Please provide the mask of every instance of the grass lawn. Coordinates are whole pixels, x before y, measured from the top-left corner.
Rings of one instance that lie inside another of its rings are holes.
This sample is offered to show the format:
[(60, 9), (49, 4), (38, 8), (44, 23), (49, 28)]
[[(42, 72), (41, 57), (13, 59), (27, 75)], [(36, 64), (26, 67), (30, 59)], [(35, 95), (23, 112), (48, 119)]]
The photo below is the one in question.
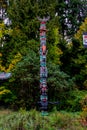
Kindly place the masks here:
[(36, 111), (36, 110), (27, 111), (23, 110), (21, 110), (18, 112), (13, 112), (9, 110), (0, 110), (0, 130), (87, 130), (87, 125), (85, 125), (85, 124), (81, 122), (81, 118), (80, 113), (70, 113), (63, 111), (60, 112), (56, 111), (49, 113), (49, 115), (47, 116), (41, 116), (41, 113)]

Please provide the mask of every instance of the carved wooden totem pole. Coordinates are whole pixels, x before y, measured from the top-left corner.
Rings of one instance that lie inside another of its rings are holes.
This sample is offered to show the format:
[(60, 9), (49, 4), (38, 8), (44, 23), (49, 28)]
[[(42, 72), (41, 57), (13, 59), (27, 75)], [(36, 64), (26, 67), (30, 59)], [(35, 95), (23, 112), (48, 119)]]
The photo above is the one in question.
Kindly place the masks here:
[(40, 22), (40, 93), (41, 91), (40, 99), (40, 103), (42, 115), (47, 115), (48, 103), (47, 88), (47, 74), (46, 59), (47, 50), (46, 47), (46, 30), (47, 32), (46, 27), (46, 23), (49, 19), (49, 17), (47, 18), (44, 17), (43, 19), (39, 18), (38, 19)]

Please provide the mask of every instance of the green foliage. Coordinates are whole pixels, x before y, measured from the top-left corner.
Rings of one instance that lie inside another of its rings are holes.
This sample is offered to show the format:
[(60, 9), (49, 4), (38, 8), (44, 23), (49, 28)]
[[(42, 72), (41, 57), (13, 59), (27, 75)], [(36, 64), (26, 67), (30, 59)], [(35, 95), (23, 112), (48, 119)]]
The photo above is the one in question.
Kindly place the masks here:
[(48, 66), (48, 73), (49, 71), (48, 76), (48, 84), (51, 84), (48, 86), (53, 87), (51, 86), (55, 87), (55, 90), (61, 90), (65, 89), (69, 90), (73, 88), (74, 84), (73, 80), (71, 79), (70, 79), (69, 75), (68, 75), (62, 71), (60, 71), (59, 66), (51, 63), (49, 63)]
[[(80, 86), (80, 84), (83, 85), (84, 90), (85, 89), (87, 89), (86, 84), (87, 69), (87, 49), (83, 47), (83, 39), (82, 35), (83, 37), (83, 32), (86, 32), (87, 30), (87, 18), (85, 18), (84, 22), (82, 24), (79, 28), (79, 29), (75, 35), (75, 40), (73, 42), (73, 50), (72, 48), (73, 51), (76, 50), (75, 54), (76, 52), (75, 56), (76, 55), (78, 56), (74, 59), (73, 60), (74, 64), (78, 67), (79, 72), (76, 76), (76, 80), (78, 85)], [(78, 42), (79, 43), (76, 42), (77, 40)], [(79, 82), (80, 81), (82, 82)]]
[(30, 0), (26, 0), (18, 1), (17, 0), (13, 1), (10, 0), (10, 5), (8, 9), (8, 13), (10, 18), (12, 22), (12, 26), (15, 27), (17, 27), (20, 31), (21, 29), (21, 33), (27, 38), (25, 39), (29, 38), (27, 39), (35, 38), (36, 34), (37, 26), (38, 22), (37, 21), (37, 8), (38, 10), (37, 4), (33, 4), (33, 6)]
[[(8, 39), (8, 36), (11, 36), (12, 32), (12, 31), (11, 27), (10, 29), (7, 27), (6, 26), (3, 21), (2, 23), (1, 21), (0, 26), (0, 49), (2, 48)], [(1, 52), (2, 51), (0, 51), (0, 52)]]
[(48, 93), (49, 101), (55, 101), (53, 102), (57, 101), (60, 103), (57, 105), (57, 109), (66, 109), (66, 101), (69, 95), (69, 91), (72, 91), (74, 89), (75, 85), (73, 81), (74, 80), (70, 78), (69, 75), (68, 75), (62, 71), (61, 72), (59, 66), (51, 63), (49, 63), (48, 66), (48, 73), (49, 71), (48, 76), (48, 81), (47, 79), (48, 87)]
[(61, 35), (59, 33), (59, 24), (58, 17), (56, 17), (49, 21), (49, 23), (47, 24), (49, 31), (48, 29), (47, 36), (47, 47), (48, 51), (47, 56), (48, 63), (50, 61), (56, 64), (60, 64), (60, 56), (62, 53), (61, 49), (58, 48), (58, 45), (60, 41), (61, 37)]
[(83, 44), (83, 33), (86, 32), (87, 32), (87, 16), (84, 21), (79, 28), (79, 29), (75, 35), (75, 39), (77, 39), (79, 41), (82, 46)]
[[(16, 66), (13, 70), (12, 72), (13, 74), (12, 80), (10, 80), (11, 82), (10, 81), (11, 90), (14, 91), (15, 95), (16, 93), (17, 101), (16, 99), (16, 104), (18, 107), (22, 107), (30, 109), (31, 107), (35, 107), (35, 103), (36, 104), (38, 100), (39, 90), (39, 56), (37, 56), (35, 52), (32, 50), (28, 50), (29, 52), (29, 54), (28, 54), (22, 58), (22, 59)], [(38, 93), (35, 93), (36, 92)]]
[[(87, 9), (86, 5), (87, 3), (86, 1), (76, 0), (72, 0), (68, 1), (62, 0), (63, 1), (59, 0), (58, 1), (56, 5), (55, 9), (58, 14), (61, 27), (60, 30), (61, 34), (62, 32), (63, 37), (68, 36), (71, 38), (75, 33), (76, 32), (83, 21), (87, 14), (86, 9)], [(83, 10), (84, 7), (84, 12)], [(81, 14), (82, 12), (82, 16)]]
[(71, 46), (69, 45), (64, 41), (64, 43), (62, 40), (60, 44), (58, 44), (59, 48), (63, 51), (62, 55), (60, 56), (61, 66), (61, 70), (62, 70), (66, 73), (70, 75), (70, 76), (74, 78), (74, 80), (78, 86), (78, 87), (82, 89), (87, 89), (83, 86), (85, 79), (86, 81), (87, 70), (86, 66), (87, 60), (87, 50), (84, 48), (83, 47), (77, 39), (73, 38), (72, 41), (72, 45), (70, 42)]
[(6, 115), (0, 115), (0, 130), (16, 130), (18, 129), (27, 130), (31, 129), (30, 130), (57, 130), (61, 129), (68, 130), (84, 130), (85, 127), (82, 126), (78, 120), (80, 117), (79, 115), (70, 113), (62, 112), (58, 112), (56, 111), (50, 114), (48, 115), (50, 116), (42, 117), (40, 113), (35, 110), (32, 110), (28, 112), (21, 110), (23, 111), (17, 112), (15, 112), (5, 116)]
[[(0, 4), (0, 10), (1, 8), (5, 9), (6, 13), (11, 21), (8, 27), (3, 24), (1, 19), (0, 28), (1, 26), (0, 35), (0, 43), (3, 44), (3, 47), (0, 47), (0, 54), (2, 55), (0, 58), (0, 67), (1, 71), (12, 71), (12, 77), (7, 81), (3, 82), (3, 86), (7, 86), (2, 90), (9, 90), (12, 95), (10, 100), (8, 95), (0, 100), (8, 100), (8, 102), (13, 101), (11, 105), (15, 108), (20, 108), (20, 107), (29, 109), (36, 107), (37, 102), (39, 99), (39, 66), (40, 68), (39, 61), (39, 23), (37, 16), (41, 17), (50, 15), (50, 19), (47, 23), (47, 47), (48, 51), (47, 55), (48, 69), (48, 95), (50, 101), (58, 101), (61, 103), (56, 107), (59, 109), (69, 109), (73, 111), (80, 110), (80, 106), (79, 104), (76, 110), (76, 106), (81, 98), (79, 94), (75, 96), (76, 93), (72, 91), (74, 88), (87, 89), (87, 83), (86, 79), (87, 75), (87, 50), (83, 48), (82, 43), (82, 33), (87, 30), (86, 27), (87, 18), (84, 22), (75, 36), (75, 40), (70, 36), (73, 36), (81, 24), (81, 23), (86, 15), (84, 14), (87, 12), (82, 11), (84, 6), (84, 11), (86, 7), (84, 2), (77, 0), (70, 0), (68, 4), (63, 0), (62, 1), (50, 0), (21, 0), (9, 0), (9, 6), (7, 10), (7, 2), (1, 0), (2, 4)], [(63, 39), (65, 35), (70, 37), (72, 39), (72, 43), (68, 43)], [(51, 129), (47, 125), (45, 129)], [(75, 81), (77, 86), (75, 86), (74, 81)], [(4, 10), (2, 15), (4, 16)], [(72, 100), (74, 96), (75, 100)], [(67, 18), (67, 22), (65, 22), (66, 20)], [(70, 97), (69, 99), (68, 101), (68, 97)], [(37, 129), (39, 129), (39, 125), (38, 127)], [(7, 95), (7, 93), (4, 94)], [(4, 4), (5, 3), (5, 8)]]
[[(14, 104), (15, 106), (22, 107), (29, 109), (36, 106), (34, 105), (38, 102), (39, 98), (39, 65), (39, 56), (32, 50), (28, 50), (29, 52), (29, 54), (28, 54), (22, 58), (22, 59), (15, 67), (12, 72), (13, 73), (13, 77), (9, 80), (10, 84), (11, 91), (13, 91), (16, 95), (17, 99)], [(51, 63), (48, 63), (48, 84), (49, 92), (48, 90), (49, 100), (53, 101), (60, 100), (62, 101), (64, 95), (67, 95), (64, 92), (72, 90), (74, 85), (73, 79), (69, 79), (71, 78), (66, 74), (65, 73), (60, 71), (59, 66)], [(67, 96), (65, 96), (64, 101), (66, 100)], [(61, 95), (61, 91), (62, 93), (63, 95)], [(36, 92), (38, 93), (35, 93)]]
[(84, 98), (87, 92), (86, 91), (74, 90), (75, 91), (71, 91), (69, 92), (69, 96), (66, 100), (66, 105), (67, 103), (66, 107), (67, 106), (66, 110), (69, 111), (73, 111), (74, 112), (83, 110), (82, 109), (82, 101)]
[(8, 1), (6, 0), (0, 0), (0, 23), (5, 19), (7, 15), (6, 12), (8, 5)]
[(83, 98), (80, 103), (81, 103), (82, 109), (81, 115), (82, 119), (82, 123), (85, 125), (87, 122), (87, 92)]
[(7, 103), (12, 103), (10, 102), (14, 101), (15, 97), (10, 90), (3, 86), (1, 86), (0, 89), (0, 102), (4, 101), (2, 102)]

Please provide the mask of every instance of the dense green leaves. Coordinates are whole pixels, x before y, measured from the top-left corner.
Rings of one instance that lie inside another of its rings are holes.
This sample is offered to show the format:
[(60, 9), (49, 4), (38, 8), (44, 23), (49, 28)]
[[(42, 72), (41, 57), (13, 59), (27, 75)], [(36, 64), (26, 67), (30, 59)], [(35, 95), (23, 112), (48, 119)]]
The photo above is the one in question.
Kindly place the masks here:
[[(82, 42), (82, 33), (87, 30), (86, 28), (87, 22), (86, 18), (80, 29), (77, 33), (77, 31), (82, 22), (86, 16), (86, 1), (72, 0), (68, 1), (62, 0), (63, 1), (57, 0), (46, 0), (48, 1), (42, 0), (9, 0), (9, 7), (4, 7), (0, 5), (0, 9), (5, 8), (6, 14), (9, 17), (10, 21), (8, 25), (3, 24), (2, 19), (0, 26), (0, 55), (1, 55), (0, 60), (0, 71), (7, 71), (5, 72), (12, 71), (12, 76), (9, 80), (4, 82), (0, 84), (0, 87), (5, 86), (2, 91), (7, 90), (12, 93), (11, 101), (15, 101), (11, 105), (12, 107), (17, 108), (23, 107), (29, 109), (37, 106), (37, 103), (39, 99), (39, 66), (40, 68), (39, 61), (39, 49), (40, 45), (39, 34), (39, 28), (40, 24), (37, 18), (37, 16), (41, 17), (50, 15), (50, 20), (46, 23), (47, 29), (47, 54), (48, 82), (48, 96), (50, 101), (60, 101), (61, 103), (60, 107), (57, 106), (58, 109), (66, 109), (66, 104), (70, 110), (70, 106), (77, 106), (79, 96), (75, 97), (75, 100), (71, 103), (72, 98), (74, 94), (71, 94), (75, 88), (82, 89), (87, 89), (87, 49), (84, 48)], [(9, 95), (5, 98), (10, 102)], [(19, 58), (15, 57), (20, 54)], [(71, 40), (68, 44), (69, 38)], [(66, 99), (70, 96), (69, 100)], [(73, 109), (76, 107), (72, 107), (72, 111)], [(1, 13), (4, 15), (4, 12)]]
[[(48, 85), (48, 93), (49, 101), (55, 102), (55, 101), (60, 103), (57, 105), (57, 109), (62, 109), (67, 108), (62, 105), (66, 104), (67, 98), (68, 100), (69, 92), (73, 90), (75, 86), (73, 79), (71, 79), (69, 75), (68, 75), (62, 71), (61, 72), (59, 66), (51, 63), (49, 63), (48, 66), (48, 83), (47, 81)], [(48, 105), (51, 107), (53, 106)]]
[[(87, 8), (87, 3), (85, 0), (84, 2), (80, 0), (72, 0), (66, 1), (68, 0), (61, 0), (63, 1), (58, 0), (58, 3), (56, 5), (56, 11), (58, 14), (61, 27), (61, 30), (60, 30), (62, 34), (64, 37), (67, 36), (70, 38), (72, 38), (70, 37), (74, 35), (72, 34), (75, 34), (79, 27), (80, 24), (81, 26), (82, 21), (83, 21), (87, 14), (86, 12)], [(85, 4), (85, 8), (84, 6)]]
[[(17, 101), (15, 105), (18, 104), (20, 108), (21, 107), (24, 107), (29, 109), (30, 108), (35, 106), (36, 103), (37, 105), (39, 90), (39, 58), (35, 53), (34, 51), (30, 50), (29, 49), (29, 54), (28, 54), (22, 58), (24, 59), (20, 60), (22, 61), (18, 63), (13, 71), (12, 70), (13, 75), (12, 79), (14, 79), (10, 82), (12, 82), (11, 85), (12, 83), (11, 87), (12, 91), (14, 91), (15, 94), (16, 92), (17, 100)], [(12, 88), (16, 87), (15, 88), (15, 89)], [(35, 93), (36, 92), (38, 93)]]

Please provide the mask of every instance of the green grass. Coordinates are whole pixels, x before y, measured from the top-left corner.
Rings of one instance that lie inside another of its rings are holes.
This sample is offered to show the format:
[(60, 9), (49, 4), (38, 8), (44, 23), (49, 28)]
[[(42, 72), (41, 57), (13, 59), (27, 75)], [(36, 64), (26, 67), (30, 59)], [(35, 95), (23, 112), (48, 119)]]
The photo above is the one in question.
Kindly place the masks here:
[(41, 116), (41, 113), (36, 111), (37, 110), (32, 110), (28, 112), (29, 111), (22, 110), (18, 112), (13, 112), (8, 110), (4, 111), (6, 110), (1, 110), (0, 113), (0, 130), (86, 130), (87, 128), (86, 126), (82, 126), (82, 124), (80, 122), (80, 115), (78, 113), (74, 113), (60, 112), (55, 111), (48, 114), (50, 115), (47, 116)]

